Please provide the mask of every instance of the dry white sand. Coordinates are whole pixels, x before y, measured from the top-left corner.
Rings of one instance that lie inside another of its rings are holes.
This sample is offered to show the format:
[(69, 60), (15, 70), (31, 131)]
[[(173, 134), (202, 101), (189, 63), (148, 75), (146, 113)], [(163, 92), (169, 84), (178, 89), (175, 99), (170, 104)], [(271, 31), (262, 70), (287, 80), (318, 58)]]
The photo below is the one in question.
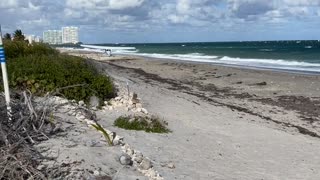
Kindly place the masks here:
[[(158, 115), (169, 122), (169, 127), (173, 132), (167, 135), (147, 134), (149, 133), (127, 131), (118, 129), (114, 130), (124, 135), (125, 139), (153, 159), (157, 163), (156, 167), (166, 179), (292, 179), (318, 179), (320, 176), (320, 153), (318, 150), (320, 146), (319, 138), (315, 138), (290, 131), (274, 124), (270, 124), (260, 117), (221, 106), (214, 105), (191, 95), (172, 90), (168, 90), (164, 84), (151, 85), (131, 76), (124, 77), (125, 75), (114, 70), (108, 69), (108, 72), (119, 81), (123, 81), (123, 86), (127, 80), (131, 82), (131, 87), (142, 99), (145, 105), (150, 112)], [(167, 162), (172, 162), (177, 166), (173, 170), (161, 167), (161, 163)]]
[[(109, 62), (118, 66), (103, 63), (98, 66), (103, 69), (121, 85), (125, 87), (129, 81), (130, 90), (136, 92), (149, 112), (163, 118), (168, 122), (172, 133), (166, 134), (153, 134), (142, 132), (124, 130), (112, 126), (115, 118), (126, 113), (125, 108), (109, 111), (98, 111), (97, 116), (102, 125), (124, 137), (125, 141), (151, 159), (155, 168), (166, 179), (268, 179), (273, 180), (312, 179), (317, 180), (320, 176), (320, 141), (318, 136), (319, 132), (319, 123), (317, 114), (309, 114), (314, 122), (305, 121), (308, 112), (312, 113), (317, 112), (318, 105), (311, 106), (315, 111), (300, 112), (285, 106), (274, 105), (265, 101), (252, 101), (253, 97), (273, 99), (283, 95), (319, 99), (319, 76), (309, 76), (251, 70), (243, 70), (216, 66), (206, 70), (207, 65), (182, 65), (185, 63), (169, 64), (163, 64), (163, 61), (135, 60), (137, 61), (117, 61)], [(105, 152), (97, 158), (95, 152), (85, 149), (88, 159), (95, 159), (96, 168), (118, 167), (112, 159), (117, 152), (113, 148), (104, 148)], [(227, 90), (216, 93), (215, 88), (207, 89), (199, 89), (199, 85), (204, 87), (212, 82), (219, 88), (230, 88), (242, 96), (229, 95)], [(213, 78), (199, 79), (206, 73), (214, 71), (211, 69), (217, 69), (217, 74), (226, 75), (221, 78)], [(137, 171), (124, 171), (122, 178), (126, 180), (125, 173), (130, 177), (140, 175)], [(260, 82), (265, 80), (268, 86), (251, 86), (251, 84)], [(173, 163), (175, 168), (168, 168), (167, 163)], [(309, 132), (298, 131), (297, 127), (303, 128)], [(291, 102), (302, 106), (304, 102)], [(243, 96), (246, 91), (251, 97)], [(191, 76), (195, 78), (186, 83)], [(241, 80), (244, 84), (235, 84)], [(95, 135), (87, 134), (87, 138)], [(227, 76), (229, 73), (238, 75)]]

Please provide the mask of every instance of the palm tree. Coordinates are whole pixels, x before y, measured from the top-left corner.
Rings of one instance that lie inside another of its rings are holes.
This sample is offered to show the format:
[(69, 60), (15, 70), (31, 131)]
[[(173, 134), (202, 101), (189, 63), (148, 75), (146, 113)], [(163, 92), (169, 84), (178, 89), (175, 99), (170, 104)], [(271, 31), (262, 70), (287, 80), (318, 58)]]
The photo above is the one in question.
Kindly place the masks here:
[(20, 29), (18, 29), (14, 32), (13, 37), (14, 35), (14, 40), (23, 41), (24, 41), (25, 37)]
[(7, 33), (4, 35), (4, 39), (7, 40), (11, 40), (11, 34)]

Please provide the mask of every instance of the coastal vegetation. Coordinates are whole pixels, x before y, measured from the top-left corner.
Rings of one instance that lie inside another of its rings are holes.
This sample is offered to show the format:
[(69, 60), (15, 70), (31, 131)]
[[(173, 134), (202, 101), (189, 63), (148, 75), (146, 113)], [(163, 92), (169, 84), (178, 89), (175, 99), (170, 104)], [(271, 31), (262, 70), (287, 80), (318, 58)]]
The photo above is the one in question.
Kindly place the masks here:
[(169, 133), (170, 131), (167, 127), (167, 123), (163, 121), (159, 118), (154, 116), (150, 117), (146, 116), (121, 116), (115, 120), (114, 125), (120, 128), (122, 128), (128, 130), (132, 130), (143, 131), (153, 133)]
[(19, 41), (24, 41), (25, 39), (25, 37), (23, 33), (22, 34), (22, 30), (18, 29), (14, 32), (13, 36), (14, 40)]
[[(91, 96), (97, 96), (100, 100), (100, 104), (105, 101), (115, 96), (115, 90), (112, 82), (110, 78), (98, 73), (92, 65), (85, 58), (71, 56), (60, 53), (46, 44), (40, 43), (34, 43), (30, 44), (22, 39), (23, 33), (19, 30), (15, 31), (13, 40), (5, 39), (4, 44), (5, 52), (7, 59), (8, 72), (10, 87), (15, 90), (28, 90), (36, 95), (42, 96), (48, 93), (65, 97), (69, 99), (88, 102)], [(1, 84), (0, 89), (4, 89)]]
[[(112, 82), (110, 78), (99, 73), (87, 59), (62, 54), (48, 45), (43, 43), (29, 43), (25, 38), (21, 30), (16, 30), (13, 35), (6, 33), (4, 39), (4, 46), (7, 63), (9, 82), (11, 93), (11, 110), (8, 111), (4, 96), (0, 94), (0, 115), (1, 119), (0, 124), (0, 179), (59, 179), (63, 178), (70, 173), (68, 169), (62, 172), (60, 165), (54, 165), (50, 168), (40, 163), (45, 159), (55, 160), (56, 157), (44, 157), (39, 150), (34, 145), (49, 139), (53, 136), (67, 130), (55, 119), (58, 117), (53, 114), (55, 104), (48, 99), (59, 99), (55, 95), (67, 98), (73, 100), (89, 102), (92, 97), (98, 97), (101, 105), (105, 101), (115, 96), (115, 90)], [(98, 131), (102, 132), (108, 143), (112, 145), (111, 139), (102, 126), (98, 124), (93, 125)], [(40, 100), (34, 101), (33, 96), (43, 96)], [(0, 81), (0, 91), (3, 91), (3, 85)]]

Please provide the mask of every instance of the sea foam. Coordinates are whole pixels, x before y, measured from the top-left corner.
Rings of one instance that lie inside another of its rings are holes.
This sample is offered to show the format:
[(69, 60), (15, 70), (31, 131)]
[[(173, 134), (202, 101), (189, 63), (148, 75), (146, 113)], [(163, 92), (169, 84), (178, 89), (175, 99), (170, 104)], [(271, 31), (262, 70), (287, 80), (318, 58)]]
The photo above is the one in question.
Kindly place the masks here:
[[(169, 59), (176, 60), (197, 62), (208, 63), (212, 63), (226, 65), (247, 67), (254, 68), (274, 69), (294, 71), (299, 71), (315, 73), (320, 73), (320, 63), (315, 63), (303, 62), (295, 60), (270, 59), (261, 59), (247, 58), (243, 58), (224, 56), (220, 56), (208, 55), (201, 53), (176, 54), (147, 53), (140, 53), (139, 50), (133, 47), (130, 49), (123, 49), (119, 48), (115, 48), (112, 52), (115, 54), (128, 55), (132, 55), (162, 59)], [(90, 51), (101, 52), (101, 50), (85, 49), (83, 50)], [(266, 49), (268, 51), (271, 49)]]
[(222, 57), (220, 56), (205, 55), (200, 53), (180, 54), (168, 54), (148, 53), (131, 52), (123, 54), (128, 54), (141, 56), (154, 58), (161, 59), (169, 59), (185, 61), (199, 62), (208, 63), (212, 63), (228, 65), (239, 66), (249, 67), (254, 68), (258, 68), (277, 69), (282, 70), (299, 71), (320, 73), (320, 64), (304, 62), (293, 60), (270, 59), (259, 59), (241, 58), (237, 58), (225, 56)]

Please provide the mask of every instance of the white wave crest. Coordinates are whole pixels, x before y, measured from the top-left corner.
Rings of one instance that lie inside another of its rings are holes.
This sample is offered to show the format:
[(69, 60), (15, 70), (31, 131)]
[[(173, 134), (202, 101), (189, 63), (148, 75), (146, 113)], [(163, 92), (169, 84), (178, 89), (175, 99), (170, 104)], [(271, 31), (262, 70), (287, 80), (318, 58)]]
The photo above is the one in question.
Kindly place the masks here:
[(161, 59), (169, 59), (187, 61), (199, 62), (208, 63), (213, 63), (229, 65), (236, 66), (242, 66), (254, 68), (265, 68), (270, 69), (289, 70), (294, 71), (315, 72), (320, 72), (320, 63), (312, 63), (296, 61), (292, 60), (270, 59), (261, 59), (239, 58), (235, 58), (226, 56), (222, 57), (209, 55), (205, 55), (200, 53), (182, 54), (169, 54), (147, 53), (131, 53), (131, 54), (140, 56), (156, 58)]
[[(167, 59), (184, 60), (200, 62), (211, 62), (215, 59), (219, 58), (219, 56), (210, 56), (204, 55), (200, 53), (181, 54), (168, 54), (150, 53), (140, 53), (132, 52), (128, 53), (129, 52), (123, 54), (129, 54), (141, 56), (156, 58), (163, 59)], [(120, 52), (119, 54), (121, 54)]]

